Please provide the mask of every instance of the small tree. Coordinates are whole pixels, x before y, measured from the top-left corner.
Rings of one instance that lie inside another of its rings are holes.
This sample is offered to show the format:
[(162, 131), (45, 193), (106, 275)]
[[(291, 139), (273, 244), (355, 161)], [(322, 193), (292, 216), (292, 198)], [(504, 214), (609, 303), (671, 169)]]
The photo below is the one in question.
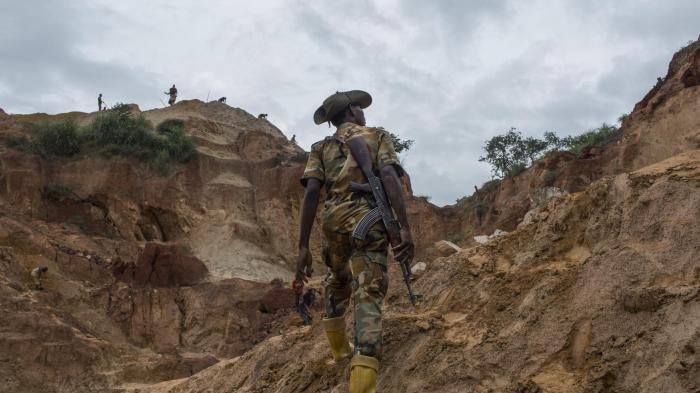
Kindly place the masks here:
[[(546, 153), (553, 151), (568, 151), (578, 154), (587, 146), (608, 144), (620, 135), (620, 130), (617, 126), (604, 123), (601, 126), (576, 136), (569, 136), (561, 138), (553, 132), (545, 132), (543, 140), (532, 137), (523, 138), (522, 134), (513, 127), (505, 134), (496, 136), (487, 141), (484, 148), (486, 155), (479, 158), (479, 161), (490, 163), (494, 177), (499, 178), (510, 176), (515, 176), (525, 170)], [(622, 115), (619, 120), (623, 122), (627, 115)]]
[(479, 158), (479, 161), (491, 164), (494, 177), (502, 178), (509, 175), (517, 168), (521, 168), (524, 163), (526, 154), (521, 133), (512, 127), (506, 134), (496, 136), (487, 141), (484, 147), (486, 155)]
[(541, 157), (543, 153), (547, 150), (548, 146), (548, 142), (546, 140), (542, 140), (532, 137), (524, 138), (520, 144), (522, 151), (521, 155), (527, 158), (529, 162), (528, 165), (532, 165), (535, 161)]
[(549, 131), (544, 133), (544, 139), (547, 144), (548, 151), (553, 151), (564, 150), (566, 147), (566, 140), (561, 138), (557, 136), (554, 132)]
[(408, 151), (411, 148), (415, 141), (411, 139), (407, 139), (403, 140), (399, 138), (399, 136), (389, 131), (386, 131), (389, 136), (390, 137), (396, 153), (400, 153), (404, 151)]

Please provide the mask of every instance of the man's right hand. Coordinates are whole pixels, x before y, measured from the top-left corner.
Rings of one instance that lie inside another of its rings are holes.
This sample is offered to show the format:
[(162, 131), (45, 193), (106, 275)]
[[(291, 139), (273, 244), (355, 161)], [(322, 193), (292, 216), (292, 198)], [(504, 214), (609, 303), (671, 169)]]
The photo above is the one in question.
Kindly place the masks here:
[(414, 257), (415, 249), (410, 230), (402, 228), (400, 232), (401, 238), (401, 243), (392, 249), (395, 259), (399, 262), (409, 267)]
[(311, 276), (313, 272), (312, 263), (312, 257), (308, 247), (300, 247), (297, 262), (296, 268), (295, 281), (302, 283), (308, 282), (308, 277), (312, 277)]

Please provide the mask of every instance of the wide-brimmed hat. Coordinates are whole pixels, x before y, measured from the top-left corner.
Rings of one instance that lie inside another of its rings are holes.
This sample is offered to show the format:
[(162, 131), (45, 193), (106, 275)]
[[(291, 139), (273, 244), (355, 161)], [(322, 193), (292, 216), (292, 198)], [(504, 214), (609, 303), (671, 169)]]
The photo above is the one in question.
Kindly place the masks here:
[(363, 109), (371, 105), (372, 99), (371, 95), (365, 91), (357, 90), (351, 90), (353, 91), (341, 92), (337, 92), (325, 99), (322, 105), (314, 112), (314, 121), (317, 125), (331, 120), (332, 118), (351, 104), (359, 105)]

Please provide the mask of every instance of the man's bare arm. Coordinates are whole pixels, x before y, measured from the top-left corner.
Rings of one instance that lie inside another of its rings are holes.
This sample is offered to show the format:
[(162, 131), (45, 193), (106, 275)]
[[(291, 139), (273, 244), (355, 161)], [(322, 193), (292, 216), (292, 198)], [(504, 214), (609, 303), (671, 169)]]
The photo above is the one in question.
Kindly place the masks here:
[(309, 241), (310, 235), (315, 218), (320, 195), (321, 182), (317, 179), (311, 177), (307, 182), (306, 186), (300, 214), (300, 234), (298, 246), (299, 248), (299, 253), (297, 261), (296, 276), (296, 280), (300, 282), (311, 275), (311, 269), (312, 259), (309, 250)]
[(409, 265), (413, 257), (414, 248), (409, 224), (406, 211), (404, 197), (399, 177), (393, 165), (387, 165), (381, 168), (380, 175), (385, 191), (401, 227), (401, 243), (397, 246), (393, 248), (394, 254), (397, 260), (401, 261), (408, 260)]

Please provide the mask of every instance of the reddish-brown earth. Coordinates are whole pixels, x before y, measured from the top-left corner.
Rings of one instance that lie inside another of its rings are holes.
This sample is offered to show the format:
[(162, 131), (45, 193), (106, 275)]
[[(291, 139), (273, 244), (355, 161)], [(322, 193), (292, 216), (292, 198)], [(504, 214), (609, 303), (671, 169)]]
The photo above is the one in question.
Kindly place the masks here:
[[(152, 382), (190, 375), (222, 359), (239, 355), (269, 335), (301, 322), (292, 309), (294, 297), (289, 285), (297, 235), (299, 205), (303, 190), (298, 181), (307, 155), (267, 121), (256, 118), (239, 109), (214, 102), (185, 101), (168, 108), (142, 112), (154, 124), (172, 118), (184, 120), (186, 129), (196, 143), (198, 154), (194, 160), (162, 177), (134, 160), (106, 158), (93, 154), (52, 160), (10, 149), (0, 142), (0, 240), (7, 269), (0, 273), (5, 283), (0, 308), (8, 317), (0, 323), (0, 342), (7, 350), (0, 355), (0, 375), (9, 391), (102, 391), (122, 384)], [(3, 111), (0, 115), (0, 139), (31, 133), (31, 122), (73, 119), (83, 125), (96, 115), (73, 112), (59, 115), (6, 115)], [(438, 220), (430, 219), (431, 228), (416, 226), (422, 248), (445, 235)], [(44, 292), (30, 291), (29, 270), (42, 264), (49, 267)], [(413, 216), (440, 210), (420, 199), (409, 201)], [(318, 234), (314, 232), (316, 271), (321, 271)]]
[[(0, 146), (0, 313), (0, 392), (341, 392), (346, 390), (347, 365), (332, 366), (315, 307), (313, 325), (305, 327), (291, 308), (293, 297), (289, 288), (302, 190), (298, 183), (306, 155), (270, 123), (223, 104), (185, 101), (168, 108), (142, 112), (154, 125), (168, 118), (182, 119), (197, 146), (198, 158), (162, 177), (135, 161), (88, 155), (67, 159), (45, 159)], [(663, 83), (653, 88), (623, 123), (619, 141), (578, 154), (551, 153), (517, 177), (490, 184), (453, 206), (438, 208), (417, 197), (409, 200), (409, 211), (426, 269), (413, 285), (425, 298), (416, 310), (408, 305), (396, 266), (391, 265), (391, 289), (386, 301), (385, 344), (379, 382), (381, 392), (699, 392), (700, 388), (700, 236), (696, 223), (700, 220), (700, 54), (697, 42), (675, 55)], [(84, 125), (96, 114), (7, 115), (0, 111), (0, 139), (29, 132), (30, 122), (71, 118)], [(29, 270), (42, 264), (49, 267), (43, 291), (32, 291)], [(444, 258), (431, 245), (442, 238), (459, 242), (465, 248)], [(511, 233), (473, 248), (470, 236), (490, 233), (498, 227)], [(547, 200), (545, 187), (556, 187), (570, 194)], [(311, 240), (318, 255), (318, 233)], [(319, 287), (322, 273), (310, 285)]]

